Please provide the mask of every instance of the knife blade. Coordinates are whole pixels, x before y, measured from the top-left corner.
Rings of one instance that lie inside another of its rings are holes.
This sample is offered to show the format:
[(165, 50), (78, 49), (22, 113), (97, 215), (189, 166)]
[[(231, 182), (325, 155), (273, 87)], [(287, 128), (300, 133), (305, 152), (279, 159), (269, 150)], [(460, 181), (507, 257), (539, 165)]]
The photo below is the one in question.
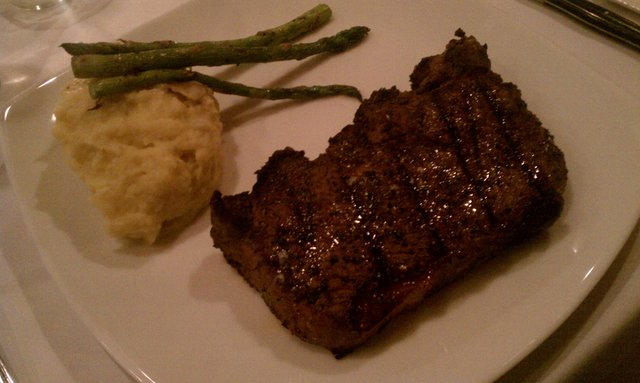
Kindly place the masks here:
[(570, 16), (579, 21), (628, 45), (636, 50), (640, 50), (640, 25), (608, 9), (586, 0), (538, 0), (543, 3)]
[(3, 359), (1, 353), (0, 356), (0, 383), (17, 383), (8, 366), (4, 360)]

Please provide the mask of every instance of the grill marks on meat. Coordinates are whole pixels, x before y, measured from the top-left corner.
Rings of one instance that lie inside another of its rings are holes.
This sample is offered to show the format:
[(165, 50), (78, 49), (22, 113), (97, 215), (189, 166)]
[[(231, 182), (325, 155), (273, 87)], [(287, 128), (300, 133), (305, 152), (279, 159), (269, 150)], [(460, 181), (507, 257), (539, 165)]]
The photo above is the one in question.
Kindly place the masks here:
[(527, 238), (550, 225), (561, 212), (567, 173), (563, 156), (537, 118), (528, 111), (518, 89), (491, 71), (485, 47), (459, 31), (443, 54), (422, 59), (410, 77), (412, 90), (380, 89), (361, 104), (352, 123), (331, 139), (327, 151), (312, 161), (291, 147), (275, 152), (260, 171), (252, 191), (226, 197), (217, 192), (212, 199), (212, 237), (228, 261), (255, 288), (282, 323), (300, 338), (326, 347), (338, 355), (345, 355), (379, 331), (389, 320), (506, 247)]

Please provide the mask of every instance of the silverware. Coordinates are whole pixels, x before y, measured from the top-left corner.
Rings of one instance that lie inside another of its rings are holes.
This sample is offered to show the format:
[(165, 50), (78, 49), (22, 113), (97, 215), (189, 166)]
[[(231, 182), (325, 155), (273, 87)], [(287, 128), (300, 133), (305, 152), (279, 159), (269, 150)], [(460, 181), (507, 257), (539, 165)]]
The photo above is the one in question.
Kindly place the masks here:
[(0, 351), (0, 383), (17, 383), (17, 381), (14, 377), (10, 371), (8, 366), (3, 357), (2, 353)]
[(550, 6), (618, 40), (627, 44), (635, 49), (640, 50), (640, 25), (603, 7), (586, 0), (540, 0), (545, 4)]

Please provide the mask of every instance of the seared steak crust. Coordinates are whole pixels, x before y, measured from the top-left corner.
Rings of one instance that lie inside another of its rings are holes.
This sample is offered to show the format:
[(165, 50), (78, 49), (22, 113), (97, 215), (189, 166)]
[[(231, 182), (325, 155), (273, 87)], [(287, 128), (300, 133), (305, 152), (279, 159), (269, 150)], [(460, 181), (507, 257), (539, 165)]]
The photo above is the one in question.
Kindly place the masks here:
[(551, 135), (527, 108), (518, 89), (491, 71), (485, 47), (459, 30), (443, 54), (422, 59), (410, 76), (412, 90), (382, 89), (375, 92), (359, 108), (352, 123), (331, 139), (327, 151), (311, 162), (302, 152), (288, 148), (275, 152), (257, 175), (257, 181), (251, 191), (224, 197), (217, 191), (211, 200), (213, 243), (222, 250), (226, 259), (260, 294), (285, 327), (304, 340), (324, 346), (339, 356), (349, 352), (380, 330), (391, 318), (419, 303), (424, 297), (465, 274), (474, 266), (549, 226), (560, 214), (567, 174), (562, 152), (555, 146)]

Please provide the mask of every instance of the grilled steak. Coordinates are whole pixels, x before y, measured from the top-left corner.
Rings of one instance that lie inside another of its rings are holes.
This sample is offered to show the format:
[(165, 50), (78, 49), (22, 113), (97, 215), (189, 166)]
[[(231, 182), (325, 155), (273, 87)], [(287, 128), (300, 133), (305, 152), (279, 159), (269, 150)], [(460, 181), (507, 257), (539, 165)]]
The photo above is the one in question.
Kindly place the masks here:
[(311, 161), (302, 152), (288, 148), (275, 152), (258, 174), (252, 191), (226, 197), (216, 192), (212, 199), (212, 235), (215, 245), (222, 250), (227, 261), (259, 292), (274, 314), (296, 335), (305, 340), (326, 347), (338, 356), (348, 353), (372, 336), (394, 317), (419, 303), (424, 297), (468, 272), (471, 268), (548, 227), (561, 213), (567, 173), (562, 152), (555, 146), (551, 135), (527, 108), (516, 87), (491, 71), (485, 47), (459, 30), (442, 54), (422, 59), (410, 76), (412, 90), (382, 89), (374, 92), (359, 108), (352, 123), (331, 139), (327, 151)]

